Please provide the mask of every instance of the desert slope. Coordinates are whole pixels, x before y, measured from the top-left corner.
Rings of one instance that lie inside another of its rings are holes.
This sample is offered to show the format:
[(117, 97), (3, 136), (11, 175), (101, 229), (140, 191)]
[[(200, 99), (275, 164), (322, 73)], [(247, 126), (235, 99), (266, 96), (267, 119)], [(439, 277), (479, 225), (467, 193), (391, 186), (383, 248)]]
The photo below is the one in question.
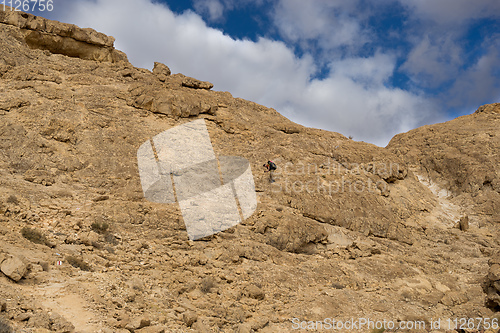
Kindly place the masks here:
[[(284, 118), (274, 110), (212, 89), (212, 84), (170, 72), (166, 65), (156, 63), (153, 71), (132, 67), (124, 54), (113, 48), (113, 37), (23, 13), (0, 12), (0, 271), (0, 326), (43, 332), (291, 332), (295, 321), (361, 318), (398, 322), (422, 320), (429, 327), (431, 319), (497, 318), (500, 302), (499, 214), (499, 105), (482, 106), (476, 113), (442, 124), (423, 127), (395, 137), (386, 148), (350, 140), (341, 134), (303, 127)], [(259, 203), (254, 214), (238, 226), (199, 241), (189, 241), (179, 205), (151, 203), (143, 198), (136, 153), (142, 143), (161, 132), (196, 119), (204, 119), (217, 156), (242, 156), (250, 162)], [(269, 183), (261, 165), (270, 158), (278, 164), (275, 183)]]

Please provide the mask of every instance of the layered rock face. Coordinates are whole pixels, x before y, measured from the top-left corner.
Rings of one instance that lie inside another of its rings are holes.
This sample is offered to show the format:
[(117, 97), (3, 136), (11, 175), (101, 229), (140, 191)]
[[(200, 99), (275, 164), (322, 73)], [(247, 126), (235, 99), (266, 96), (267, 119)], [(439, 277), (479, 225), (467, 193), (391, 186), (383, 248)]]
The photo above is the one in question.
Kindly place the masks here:
[(445, 123), (421, 127), (406, 133), (395, 136), (388, 145), (388, 149), (400, 156), (405, 156), (405, 159), (417, 168), (420, 174), (449, 192), (454, 199), (476, 223), (487, 221), (500, 224), (500, 157), (499, 153), (500, 137), (500, 103), (480, 107), (475, 113), (455, 119)]
[[(15, 35), (23, 39), (27, 46), (34, 49), (47, 50), (52, 53), (65, 55), (90, 60), (115, 62), (127, 59), (125, 54), (113, 48), (114, 38), (98, 32), (89, 28), (83, 29), (71, 24), (67, 24), (55, 21), (48, 20), (42, 17), (14, 10), (14, 9), (5, 5), (5, 10), (0, 11), (0, 24), (7, 25), (18, 28), (10, 31), (16, 31)], [(5, 29), (9, 27), (1, 26)]]
[[(386, 148), (351, 140), (340, 134), (304, 127), (288, 120), (272, 109), (212, 89), (212, 83), (172, 73), (165, 64), (155, 63), (153, 71), (133, 67), (122, 53), (113, 48), (113, 37), (23, 13), (0, 12), (0, 265), (0, 324), (17, 329), (40, 329), (59, 332), (193, 332), (291, 332), (295, 321), (360, 318), (431, 323), (431, 319), (494, 318), (498, 313), (495, 252), (499, 249), (499, 105), (482, 106), (476, 113), (442, 124), (427, 126), (396, 136)], [(204, 119), (216, 156), (242, 156), (250, 162), (258, 198), (256, 213), (235, 227), (195, 242), (189, 241), (179, 205), (152, 203), (144, 199), (137, 160), (139, 146), (157, 134), (196, 119)], [(278, 166), (271, 184), (261, 164), (272, 159)]]

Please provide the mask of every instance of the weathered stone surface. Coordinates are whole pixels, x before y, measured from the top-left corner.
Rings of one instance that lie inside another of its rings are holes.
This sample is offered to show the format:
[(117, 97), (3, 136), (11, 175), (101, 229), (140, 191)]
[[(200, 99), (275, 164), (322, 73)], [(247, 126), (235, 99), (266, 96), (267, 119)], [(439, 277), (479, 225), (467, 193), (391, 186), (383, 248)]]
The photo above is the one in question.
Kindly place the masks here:
[(16, 282), (24, 277), (28, 271), (28, 265), (20, 258), (16, 256), (11, 256), (3, 261), (0, 266), (0, 271)]
[(212, 87), (213, 89), (213, 84), (209, 82), (205, 81), (201, 81), (190, 77), (187, 77), (182, 81), (182, 85), (189, 88), (200, 89), (205, 89), (210, 90)]
[(179, 118), (186, 118), (203, 114), (216, 114), (217, 106), (213, 105), (202, 96), (198, 95), (193, 95), (180, 90), (169, 90), (155, 84), (145, 85), (141, 83), (137, 83), (130, 86), (129, 90), (131, 94), (132, 98), (129, 103), (134, 106), (143, 109), (168, 116), (175, 119)]
[(494, 264), (490, 266), (488, 277), (491, 281), (500, 281), (500, 265), (498, 264)]
[(466, 215), (461, 218), (459, 222), (459, 229), (463, 231), (467, 231), (469, 228), (469, 217)]
[(461, 117), (445, 123), (426, 126), (412, 130), (406, 133), (396, 135), (387, 146), (390, 150), (401, 156), (405, 156), (406, 160), (413, 165), (440, 187), (449, 191), (451, 195), (457, 196), (460, 204), (466, 207), (474, 206), (475, 212), (484, 215), (492, 222), (500, 222), (500, 175), (497, 168), (500, 163), (500, 157), (497, 153), (500, 142), (500, 102), (480, 107), (474, 114)]
[(7, 5), (6, 10), (0, 11), (0, 24), (10, 25), (19, 28), (27, 44), (32, 48), (46, 50), (56, 54), (63, 54), (72, 57), (76, 57), (89, 60), (114, 62), (121, 61), (128, 61), (125, 54), (113, 48), (114, 38), (89, 28), (83, 29), (72, 24), (68, 24), (50, 20), (27, 13), (12, 10)]
[(0, 11), (0, 23), (12, 25), (21, 29), (25, 29), (43, 32), (64, 37), (68, 37), (90, 44), (112, 47), (115, 40), (114, 38), (89, 28), (83, 29), (75, 25), (45, 19), (45, 18), (31, 14), (13, 10), (13, 8), (6, 6), (6, 10)]
[(171, 75), (171, 72), (169, 68), (165, 64), (157, 62), (154, 62), (153, 74), (157, 76), (160, 81), (164, 82), (167, 78), (167, 77)]
[(182, 319), (186, 326), (190, 327), (197, 321), (198, 317), (196, 313), (192, 311), (187, 311), (182, 314)]
[(262, 289), (257, 286), (253, 284), (252, 284), (245, 286), (245, 295), (251, 298), (259, 300), (264, 300), (265, 296), (265, 294), (262, 290)]
[(491, 308), (495, 309), (500, 307), (500, 252), (496, 252), (490, 259), (488, 263), (490, 267), (488, 273), (486, 277), (486, 282), (485, 291), (487, 295), (487, 305)]
[(133, 331), (136, 333), (164, 333), (166, 332), (166, 328), (161, 326), (148, 326), (150, 327), (146, 327)]

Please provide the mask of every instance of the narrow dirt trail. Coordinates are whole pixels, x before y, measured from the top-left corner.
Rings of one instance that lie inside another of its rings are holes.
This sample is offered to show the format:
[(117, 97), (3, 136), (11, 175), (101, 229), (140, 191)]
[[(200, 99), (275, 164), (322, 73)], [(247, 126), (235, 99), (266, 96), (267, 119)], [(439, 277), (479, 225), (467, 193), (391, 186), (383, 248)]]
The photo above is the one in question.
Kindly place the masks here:
[(71, 286), (77, 282), (70, 280), (63, 282), (52, 282), (34, 287), (24, 287), (25, 291), (29, 288), (29, 293), (41, 301), (42, 306), (46, 308), (46, 310), (57, 313), (63, 317), (69, 322), (73, 324), (75, 328), (75, 332), (82, 333), (96, 333), (102, 328), (96, 315), (92, 312), (88, 310), (91, 306), (85, 299), (73, 290)]

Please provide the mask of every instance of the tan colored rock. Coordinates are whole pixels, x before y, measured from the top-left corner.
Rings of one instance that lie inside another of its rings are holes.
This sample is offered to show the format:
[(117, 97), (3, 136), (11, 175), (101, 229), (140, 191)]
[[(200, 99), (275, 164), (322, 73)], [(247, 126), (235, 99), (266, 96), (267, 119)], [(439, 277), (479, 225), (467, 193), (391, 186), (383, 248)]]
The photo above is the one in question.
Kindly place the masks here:
[(171, 75), (171, 72), (169, 68), (165, 64), (157, 62), (154, 62), (153, 74), (157, 76), (160, 81), (164, 82), (167, 78), (167, 77)]
[(251, 298), (259, 300), (264, 300), (265, 296), (265, 292), (260, 288), (257, 286), (253, 284), (250, 284), (246, 286), (244, 290), (245, 295)]
[(464, 206), (475, 206), (474, 211), (484, 215), (491, 222), (500, 222), (500, 176), (497, 171), (500, 163), (500, 158), (497, 154), (500, 134), (500, 102), (480, 107), (474, 114), (458, 118), (448, 122), (418, 128), (405, 133), (396, 135), (387, 146), (392, 152), (398, 152), (423, 173), (428, 175), (435, 184), (455, 195), (460, 197), (460, 204)]
[(209, 82), (205, 81), (201, 81), (190, 77), (185, 77), (183, 81), (182, 80), (182, 85), (189, 88), (200, 89), (205, 89), (209, 90), (213, 88), (213, 84)]
[(165, 327), (159, 326), (148, 326), (150, 327), (146, 327), (133, 331), (136, 333), (163, 333), (167, 332)]
[(252, 331), (252, 327), (250, 323), (242, 323), (237, 326), (236, 333), (251, 333)]
[(45, 328), (34, 328), (32, 332), (35, 333), (49, 333), (54, 332), (50, 330)]
[(0, 110), (9, 111), (27, 106), (29, 106), (31, 103), (28, 101), (17, 98), (11, 99), (13, 98), (9, 98), (9, 99), (1, 101), (0, 102)]
[(90, 232), (81, 233), (78, 238), (79, 242), (88, 246), (91, 246), (99, 241), (99, 234), (93, 231), (88, 231)]
[(18, 11), (10, 10), (10, 7), (5, 7), (8, 9), (0, 11), (0, 23), (14, 26), (20, 28), (24, 36), (26, 42), (30, 47), (50, 51), (51, 53), (62, 54), (72, 57), (76, 57), (89, 60), (114, 62), (123, 61), (128, 61), (125, 54), (113, 48), (114, 38), (89, 28), (83, 29), (71, 24), (63, 23), (46, 19), (42, 17)]
[(202, 96), (188, 94), (184, 91), (176, 90), (168, 90), (155, 84), (148, 85), (140, 84), (132, 84), (129, 89), (132, 97), (129, 103), (134, 106), (176, 119), (180, 117), (185, 118), (199, 115), (200, 114), (215, 114), (217, 107), (203, 101)]
[(23, 278), (28, 272), (28, 265), (20, 258), (16, 256), (11, 256), (3, 261), (0, 267), (1, 272), (16, 282)]
[(131, 331), (133, 331), (141, 329), (147, 327), (151, 325), (151, 321), (149, 317), (139, 317), (135, 318), (129, 323), (125, 326), (125, 328)]
[(459, 225), (459, 229), (463, 231), (467, 231), (469, 228), (469, 218), (467, 215), (460, 218)]
[(182, 314), (182, 320), (186, 325), (186, 326), (190, 327), (197, 321), (198, 317), (198, 316), (195, 312), (191, 311), (187, 311)]
[(488, 278), (492, 281), (500, 281), (500, 264), (492, 264), (489, 270)]
[(202, 333), (210, 333), (211, 331), (208, 325), (200, 318), (198, 318), (196, 322), (190, 327), (197, 332)]
[(464, 303), (468, 301), (468, 298), (465, 293), (452, 291), (448, 291), (443, 297), (440, 302), (445, 305), (450, 307), (463, 304)]

